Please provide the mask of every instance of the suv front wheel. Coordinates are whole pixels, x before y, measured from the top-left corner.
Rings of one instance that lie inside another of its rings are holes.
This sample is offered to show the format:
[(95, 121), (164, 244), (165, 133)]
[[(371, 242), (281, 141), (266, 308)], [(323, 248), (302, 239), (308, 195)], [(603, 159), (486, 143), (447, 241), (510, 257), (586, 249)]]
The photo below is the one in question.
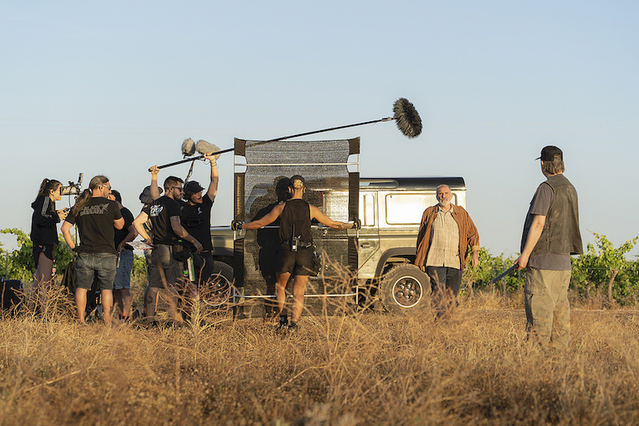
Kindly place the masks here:
[(386, 309), (391, 312), (395, 312), (410, 313), (430, 307), (430, 301), (431, 285), (428, 276), (416, 266), (411, 264), (404, 264), (394, 267), (386, 273), (380, 284), (380, 297), (383, 304)]

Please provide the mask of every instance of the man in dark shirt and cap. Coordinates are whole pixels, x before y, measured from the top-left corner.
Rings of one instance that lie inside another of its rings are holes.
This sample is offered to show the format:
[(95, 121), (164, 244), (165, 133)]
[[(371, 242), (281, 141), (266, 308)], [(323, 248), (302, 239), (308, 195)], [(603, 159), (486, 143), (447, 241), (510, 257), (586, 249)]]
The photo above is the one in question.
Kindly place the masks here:
[(563, 153), (557, 146), (545, 146), (541, 152), (541, 171), (547, 179), (539, 185), (531, 203), (525, 221), (521, 245), (521, 255), (516, 261), (519, 270), (526, 268), (525, 303), (528, 332), (535, 336), (543, 346), (552, 342), (552, 347), (566, 349), (570, 342), (570, 307), (567, 295), (571, 274), (571, 266), (570, 255), (583, 253), (582, 242), (579, 227), (578, 202), (577, 193), (574, 187), (564, 175)]
[(197, 181), (190, 181), (185, 184), (183, 197), (186, 202), (182, 205), (181, 214), (181, 222), (187, 232), (200, 242), (203, 248), (201, 252), (196, 252), (192, 244), (186, 242), (186, 247), (193, 255), (195, 278), (195, 282), (198, 287), (208, 282), (213, 271), (213, 266), (212, 245), (210, 232), (211, 224), (211, 209), (217, 193), (219, 177), (218, 169), (215, 156), (203, 155), (210, 162), (210, 183), (204, 196), (202, 193), (204, 189)]

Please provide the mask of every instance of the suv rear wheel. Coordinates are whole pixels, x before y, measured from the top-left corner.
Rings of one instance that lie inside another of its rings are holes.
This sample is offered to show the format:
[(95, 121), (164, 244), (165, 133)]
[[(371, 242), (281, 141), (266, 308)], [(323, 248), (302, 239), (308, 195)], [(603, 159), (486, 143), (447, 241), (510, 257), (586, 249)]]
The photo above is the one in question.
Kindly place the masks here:
[(211, 275), (209, 279), (209, 295), (212, 300), (209, 303), (214, 307), (220, 308), (229, 302), (232, 294), (232, 288), (234, 276), (233, 269), (230, 265), (220, 261), (214, 261)]
[(428, 276), (415, 265), (408, 264), (404, 264), (399, 266), (394, 267), (385, 275), (380, 284), (380, 298), (385, 308), (391, 312), (398, 312), (407, 313), (425, 309), (430, 306), (430, 301), (431, 285)]

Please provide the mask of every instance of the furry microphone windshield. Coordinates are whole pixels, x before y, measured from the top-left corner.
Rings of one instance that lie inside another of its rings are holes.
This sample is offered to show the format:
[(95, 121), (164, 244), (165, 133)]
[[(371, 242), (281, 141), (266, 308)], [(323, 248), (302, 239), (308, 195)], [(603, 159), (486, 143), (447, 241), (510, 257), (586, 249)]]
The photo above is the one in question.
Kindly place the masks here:
[(411, 102), (404, 98), (399, 98), (394, 104), (393, 108), (394, 114), (393, 120), (395, 118), (397, 126), (401, 132), (409, 138), (413, 138), (421, 134), (422, 128), (422, 122), (418, 113)]
[[(198, 140), (197, 144), (195, 146), (197, 152), (203, 155), (209, 155), (214, 153), (218, 153), (220, 150), (220, 148), (214, 144), (208, 142), (204, 140)], [(219, 158), (220, 154), (215, 155), (215, 159)]]
[(184, 157), (189, 157), (193, 155), (195, 151), (195, 145), (194, 141), (190, 138), (186, 138), (183, 142), (181, 147), (182, 153)]

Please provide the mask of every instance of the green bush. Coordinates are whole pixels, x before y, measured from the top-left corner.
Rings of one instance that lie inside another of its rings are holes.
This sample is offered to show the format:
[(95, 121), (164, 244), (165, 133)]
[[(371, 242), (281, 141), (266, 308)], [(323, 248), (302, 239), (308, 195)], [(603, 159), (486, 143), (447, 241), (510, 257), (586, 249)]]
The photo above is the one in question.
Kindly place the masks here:
[(605, 291), (610, 299), (622, 304), (635, 303), (635, 297), (639, 292), (639, 266), (636, 261), (629, 261), (626, 256), (634, 247), (639, 239), (636, 237), (623, 243), (616, 249), (604, 234), (593, 233), (596, 242), (587, 245), (585, 253), (572, 259), (572, 273), (571, 286), (587, 296), (594, 290)]
[[(11, 252), (7, 252), (0, 248), (0, 253), (2, 256), (2, 275), (4, 276), (6, 270), (8, 279), (20, 279), (31, 280), (31, 277), (35, 270), (35, 265), (32, 252), (33, 245), (28, 234), (19, 229), (14, 228), (0, 229), (0, 233), (15, 235), (17, 240), (18, 249)], [(73, 252), (66, 243), (61, 235), (59, 235), (55, 253), (55, 263), (58, 275), (61, 275), (68, 264), (73, 258)]]
[[(610, 299), (622, 304), (636, 303), (639, 298), (639, 262), (628, 260), (627, 256), (639, 240), (639, 236), (627, 241), (615, 248), (605, 235), (593, 233), (596, 242), (587, 245), (585, 254), (572, 258), (572, 272), (571, 287), (588, 297), (592, 291), (609, 294)], [(464, 272), (463, 282), (480, 290), (494, 289), (503, 292), (517, 292), (523, 285), (525, 278), (523, 273), (519, 274), (514, 271), (503, 278), (493, 286), (489, 282), (512, 265), (518, 256), (492, 255), (483, 247), (479, 254), (479, 265), (474, 268), (469, 265)], [(9, 279), (30, 280), (35, 268), (32, 253), (32, 243), (27, 233), (15, 228), (1, 229), (0, 233), (15, 235), (17, 239), (18, 249), (8, 253), (1, 248), (0, 273), (3, 277), (6, 271)], [(57, 274), (61, 275), (66, 267), (73, 258), (73, 253), (61, 236), (55, 252)], [(147, 285), (147, 268), (144, 256), (135, 255), (131, 280), (139, 286)]]

